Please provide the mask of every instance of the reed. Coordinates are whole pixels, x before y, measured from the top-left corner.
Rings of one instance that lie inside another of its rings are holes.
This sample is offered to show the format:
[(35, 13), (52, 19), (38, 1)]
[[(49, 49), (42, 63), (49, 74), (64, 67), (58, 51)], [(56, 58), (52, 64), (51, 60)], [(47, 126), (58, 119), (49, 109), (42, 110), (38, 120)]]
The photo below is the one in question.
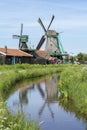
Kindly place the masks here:
[(75, 66), (71, 66), (66, 69), (66, 70), (61, 73), (60, 77), (59, 90), (62, 96), (65, 100), (72, 99), (72, 100), (74, 103), (75, 107), (80, 114), (85, 115), (83, 114), (87, 115), (87, 66), (82, 65), (78, 66), (78, 67), (74, 65)]

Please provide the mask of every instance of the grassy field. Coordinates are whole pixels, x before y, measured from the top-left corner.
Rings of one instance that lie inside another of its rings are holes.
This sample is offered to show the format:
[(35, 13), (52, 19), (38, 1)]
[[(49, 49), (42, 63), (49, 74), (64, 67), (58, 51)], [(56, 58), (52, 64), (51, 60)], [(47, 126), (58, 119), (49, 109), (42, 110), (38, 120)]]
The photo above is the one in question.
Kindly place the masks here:
[(5, 105), (4, 100), (5, 95), (7, 95), (12, 89), (15, 85), (15, 84), (24, 80), (27, 79), (31, 80), (33, 78), (42, 77), (47, 75), (51, 75), (55, 73), (58, 73), (60, 76), (60, 81), (58, 86), (59, 86), (58, 88), (60, 92), (60, 104), (65, 109), (76, 113), (76, 116), (78, 116), (78, 118), (86, 116), (85, 117), (86, 120), (87, 118), (87, 78), (87, 66), (85, 65), (33, 65), (23, 64), (21, 65), (17, 64), (19, 65), (15, 65), (7, 66), (9, 65), (0, 66), (0, 120), (1, 118), (0, 125), (0, 129), (3, 130), (37, 130), (39, 129), (37, 125), (33, 122), (25, 122), (23, 117), (20, 116), (20, 112), (17, 116), (13, 117), (8, 111)]

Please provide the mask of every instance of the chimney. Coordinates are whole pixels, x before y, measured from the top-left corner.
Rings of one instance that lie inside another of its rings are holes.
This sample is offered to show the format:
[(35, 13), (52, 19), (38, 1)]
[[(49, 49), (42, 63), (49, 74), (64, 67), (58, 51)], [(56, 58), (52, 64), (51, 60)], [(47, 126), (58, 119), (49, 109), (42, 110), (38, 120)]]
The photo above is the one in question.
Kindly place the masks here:
[(5, 46), (5, 52), (7, 55), (7, 46)]

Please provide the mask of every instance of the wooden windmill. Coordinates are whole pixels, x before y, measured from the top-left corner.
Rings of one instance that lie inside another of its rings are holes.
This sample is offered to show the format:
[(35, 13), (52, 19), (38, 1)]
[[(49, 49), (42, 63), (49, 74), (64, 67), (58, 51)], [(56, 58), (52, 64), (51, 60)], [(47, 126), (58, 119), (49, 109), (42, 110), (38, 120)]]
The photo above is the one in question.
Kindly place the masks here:
[(49, 30), (50, 27), (54, 19), (54, 15), (53, 15), (49, 24), (48, 28), (46, 29), (41, 19), (39, 17), (38, 21), (41, 26), (43, 29), (45, 33), (41, 38), (36, 48), (38, 51), (44, 43), (46, 39), (45, 53), (51, 55), (49, 56), (53, 56), (62, 59), (60, 57), (64, 55), (65, 55), (65, 53), (62, 45), (59, 39), (59, 33), (54, 30)]
[(19, 39), (19, 48), (20, 50), (24, 50), (24, 51), (28, 49), (27, 43), (28, 41), (28, 35), (23, 35), (23, 24), (21, 24), (21, 28), (20, 35), (13, 35), (14, 40), (15, 39)]

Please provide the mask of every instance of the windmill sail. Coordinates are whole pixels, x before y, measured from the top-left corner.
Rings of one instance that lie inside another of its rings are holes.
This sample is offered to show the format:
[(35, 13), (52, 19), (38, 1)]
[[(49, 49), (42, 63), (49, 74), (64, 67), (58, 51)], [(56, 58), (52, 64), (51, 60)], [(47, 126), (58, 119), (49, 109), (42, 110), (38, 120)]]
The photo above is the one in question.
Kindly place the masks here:
[(19, 48), (20, 50), (22, 45), (21, 42), (21, 37), (23, 33), (23, 24), (21, 24), (21, 28), (20, 35), (19, 44)]
[(44, 26), (43, 23), (39, 17), (38, 21), (41, 26), (46, 34), (47, 31)]
[(47, 29), (48, 31), (54, 19), (54, 14), (51, 19), (50, 23)]
[(36, 48), (38, 51), (40, 49), (44, 42), (46, 38), (45, 39), (45, 35), (47, 35), (47, 32), (51, 25), (54, 19), (54, 15), (53, 15), (50, 22), (48, 27), (46, 31), (46, 29), (41, 19), (39, 17), (38, 21), (39, 23), (43, 29), (45, 33), (41, 38)]
[(45, 36), (43, 35), (40, 40), (39, 44), (37, 45), (36, 49), (39, 50), (43, 44), (45, 40)]

